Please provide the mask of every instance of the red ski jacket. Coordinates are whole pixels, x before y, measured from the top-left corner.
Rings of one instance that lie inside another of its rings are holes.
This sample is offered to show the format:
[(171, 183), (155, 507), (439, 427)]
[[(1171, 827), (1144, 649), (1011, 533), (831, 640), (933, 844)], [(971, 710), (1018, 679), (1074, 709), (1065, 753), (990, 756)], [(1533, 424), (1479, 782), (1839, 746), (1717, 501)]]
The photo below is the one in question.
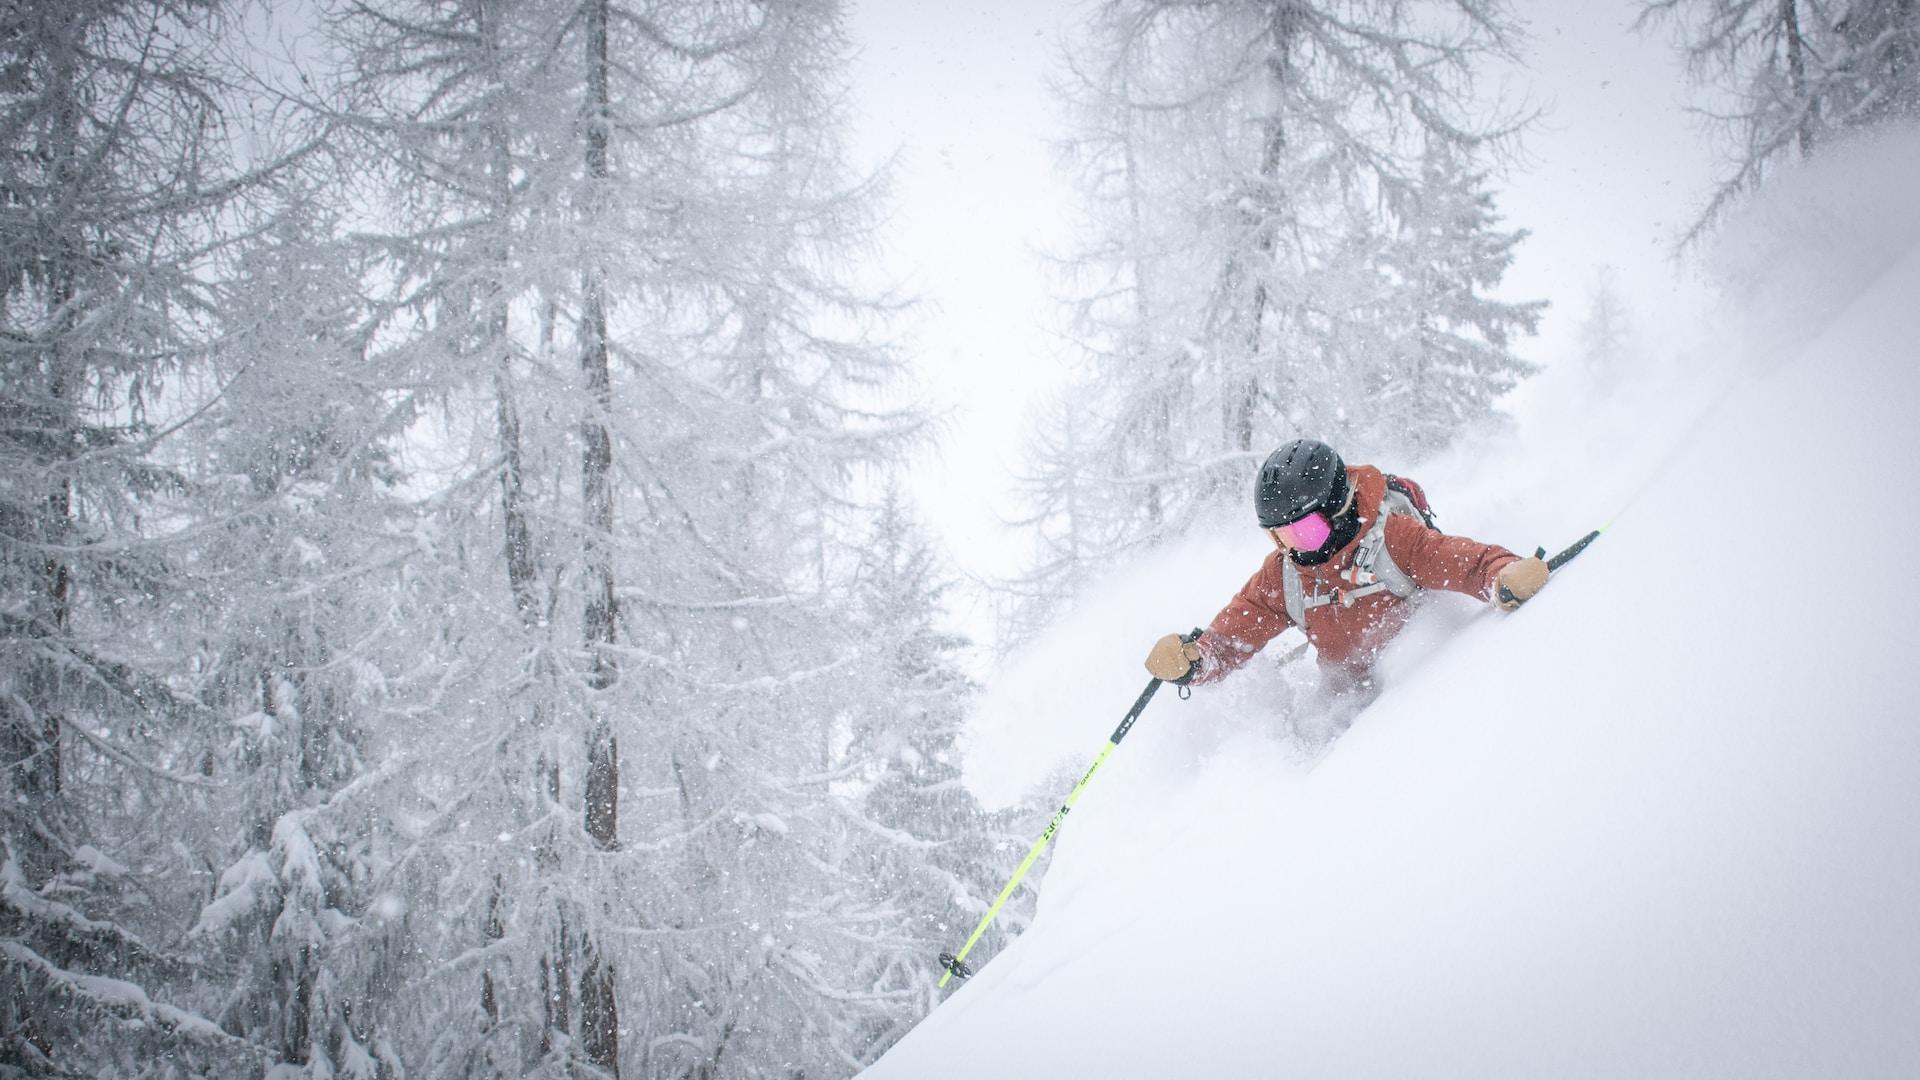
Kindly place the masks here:
[[(1358, 678), (1366, 674), (1380, 649), (1403, 628), (1414, 606), (1384, 589), (1346, 603), (1337, 599), (1354, 585), (1341, 575), (1353, 572), (1356, 552), (1380, 511), (1387, 484), (1383, 472), (1368, 465), (1348, 467), (1360, 525), (1352, 540), (1323, 565), (1296, 566), (1306, 596), (1332, 595), (1337, 601), (1308, 609), (1303, 630), (1316, 649), (1321, 666)], [(1391, 514), (1386, 524), (1385, 547), (1393, 561), (1420, 589), (1443, 589), (1490, 600), (1497, 573), (1519, 557), (1505, 548), (1437, 532), (1412, 515)], [(1214, 682), (1238, 667), (1292, 624), (1284, 601), (1282, 560), (1288, 557), (1276, 548), (1228, 605), (1220, 611), (1197, 643), (1201, 652), (1193, 684)]]

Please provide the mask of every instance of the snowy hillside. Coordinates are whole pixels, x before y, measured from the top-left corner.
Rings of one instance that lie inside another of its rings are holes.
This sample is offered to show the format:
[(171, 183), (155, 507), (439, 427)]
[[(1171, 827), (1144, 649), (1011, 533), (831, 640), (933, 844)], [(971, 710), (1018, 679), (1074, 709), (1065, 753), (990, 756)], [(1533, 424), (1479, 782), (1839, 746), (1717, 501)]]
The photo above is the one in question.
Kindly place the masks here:
[[(1162, 693), (1063, 828), (1032, 930), (998, 956), (975, 956), (980, 972), (865, 1075), (873, 1080), (949, 1077), (1920, 1077), (1920, 723), (1911, 670), (1920, 592), (1909, 548), (1920, 527), (1912, 472), (1919, 460), (1920, 249), (1849, 260), (1851, 299), (1822, 309), (1784, 356), (1724, 334), (1716, 342), (1747, 364), (1719, 406), (1679, 426), (1691, 399), (1664, 398), (1665, 411), (1530, 427), (1497, 454), (1437, 463), (1425, 478), (1449, 529), (1520, 547), (1560, 545), (1616, 514), (1611, 530), (1528, 608), (1507, 618), (1464, 602), (1435, 604), (1386, 665), (1391, 688), (1319, 759), (1305, 752), (1315, 733), (1283, 719), (1303, 673), (1263, 664), (1187, 701)], [(981, 792), (1003, 798), (1088, 760), (1146, 680), (1138, 663), (1153, 635), (1205, 621), (1258, 560), (1260, 537), (1231, 522), (1124, 574), (1014, 663), (974, 728), (968, 777)], [(1829, 259), (1806, 257), (1826, 289), (1848, 277)]]

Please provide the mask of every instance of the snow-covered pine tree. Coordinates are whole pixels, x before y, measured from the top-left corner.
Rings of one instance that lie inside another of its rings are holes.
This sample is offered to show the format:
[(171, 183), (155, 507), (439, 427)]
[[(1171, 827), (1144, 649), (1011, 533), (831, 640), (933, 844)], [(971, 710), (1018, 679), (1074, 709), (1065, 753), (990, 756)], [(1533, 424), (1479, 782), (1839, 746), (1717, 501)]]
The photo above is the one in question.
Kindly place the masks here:
[(1023, 458), (1027, 469), (1015, 479), (1017, 491), (1031, 513), (1009, 521), (1009, 527), (1026, 530), (1033, 549), (1032, 561), (1016, 580), (1000, 583), (995, 594), (995, 637), (1000, 642), (1018, 642), (1040, 631), (1098, 563), (1092, 556), (1121, 550), (1131, 542), (1147, 542), (1138, 532), (1158, 535), (1161, 500), (1154, 486), (1147, 488), (1144, 520), (1131, 506), (1127, 490), (1104, 483), (1105, 476), (1089, 468), (1080, 448), (1091, 431), (1109, 426), (1101, 422), (1105, 384), (1071, 384), (1040, 399), (1028, 421)]
[[(879, 749), (850, 731), (896, 683), (862, 677), (861, 492), (919, 430), (919, 418), (886, 405), (896, 357), (873, 341), (886, 306), (845, 283), (845, 256), (862, 248), (876, 188), (844, 177), (834, 133), (843, 41), (838, 6), (467, 1), (330, 8), (328, 44), (348, 68), (315, 108), (339, 172), (295, 177), (274, 160), (275, 196), (225, 165), (220, 84), (201, 65), (223, 8), (100, 2), (6, 15), (9, 132), (4, 427), (5, 665), (0, 1065), (75, 1075), (535, 1075), (841, 1075), (868, 1063), (928, 1000), (905, 960), (938, 950), (912, 930), (922, 900), (870, 875), (883, 862), (914, 883), (968, 844), (910, 845), (859, 807)], [(255, 160), (283, 133), (251, 131)]]
[(899, 360), (873, 340), (884, 306), (841, 280), (872, 230), (872, 187), (850, 183), (839, 160), (837, 90), (845, 47), (837, 5), (772, 6), (752, 54), (756, 90), (713, 118), (709, 233), (682, 247), (686, 303), (673, 310), (675, 337), (638, 355), (629, 452), (646, 465), (631, 493), (646, 509), (626, 544), (621, 610), (652, 698), (641, 756), (627, 774), (655, 795), (637, 806), (643, 853), (635, 869), (670, 874), (633, 907), (624, 967), (654, 1009), (634, 1026), (655, 1048), (652, 1068), (662, 1075), (757, 1076), (768, 1069), (836, 1075), (870, 1064), (919, 1005), (912, 988), (877, 978), (902, 938), (902, 904), (866, 881), (867, 850), (894, 842), (858, 814), (841, 787), (865, 774), (864, 748), (846, 742), (847, 715), (888, 691), (866, 677), (867, 653), (849, 591), (865, 512), (856, 481), (896, 461), (921, 420), (881, 404)]
[(435, 490), (418, 533), (436, 557), (418, 568), (428, 621), (412, 642), (419, 666), (444, 673), (419, 712), (408, 789), (389, 800), (396, 850), (385, 883), (406, 895), (419, 957), (385, 1022), (413, 1067), (440, 1074), (758, 1075), (770, 1068), (832, 1074), (859, 1068), (914, 998), (862, 982), (861, 943), (886, 937), (900, 916), (859, 880), (862, 845), (884, 843), (847, 814), (832, 785), (861, 771), (837, 733), (865, 689), (848, 616), (858, 475), (894, 459), (919, 422), (882, 404), (896, 359), (870, 342), (883, 306), (843, 283), (844, 255), (863, 242), (873, 190), (843, 177), (834, 130), (842, 39), (837, 5), (475, 3), (342, 8), (335, 45), (351, 62), (339, 104), (374, 163), (370, 218), (393, 285), (375, 350), (434, 394), (442, 409), (413, 435), (473, 449), (413, 483)]
[(1605, 393), (1619, 387), (1624, 372), (1631, 364), (1637, 347), (1632, 319), (1620, 291), (1617, 271), (1612, 266), (1600, 266), (1596, 271), (1588, 289), (1587, 311), (1578, 328), (1579, 357), (1587, 379), (1596, 392)]
[[(1520, 123), (1487, 116), (1474, 92), (1482, 63), (1511, 56), (1516, 30), (1505, 4), (1488, 0), (1110, 0), (1098, 7), (1070, 62), (1065, 92), (1073, 117), (1065, 157), (1082, 181), (1088, 217), (1083, 248), (1066, 261), (1077, 276), (1075, 309), (1086, 364), (1071, 389), (1077, 425), (1071, 455), (1040, 462), (1038, 517), (1051, 521), (1066, 511), (1045, 494), (1071, 489), (1088, 540), (1077, 557), (1092, 560), (1190, 522), (1199, 503), (1223, 491), (1241, 492), (1249, 465), (1276, 442), (1301, 433), (1328, 438), (1357, 453), (1429, 449), (1491, 414), (1493, 400), (1529, 370), (1510, 350), (1511, 337), (1530, 331), (1539, 307), (1488, 300), (1520, 235), (1499, 230), (1485, 180), (1487, 160)], [(1084, 479), (1068, 486), (1055, 475), (1064, 469)]]
[(205, 767), (219, 791), (182, 825), (207, 864), (218, 868), (217, 883), (189, 931), (212, 980), (223, 984), (222, 1026), (271, 1051), (276, 1068), (289, 1075), (371, 1075), (398, 1064), (375, 1027), (397, 964), (391, 898), (372, 891), (383, 864), (374, 778), (392, 746), (389, 722), (407, 711), (391, 692), (405, 673), (397, 643), (408, 631), (393, 602), (405, 594), (403, 568), (413, 552), (410, 508), (396, 495), (400, 476), (391, 447), (413, 416), (366, 356), (365, 256), (337, 238), (337, 224), (311, 191), (289, 184), (287, 198), (263, 206), (229, 280), (216, 295), (223, 331), (209, 354), (213, 388), (181, 468), (206, 523), (181, 583), (198, 597), (193, 684), (197, 698), (224, 717), (231, 736), (210, 753)]
[(1835, 38), (1842, 43), (1839, 60), (1829, 66), (1833, 74), (1832, 108), (1838, 125), (1858, 128), (1890, 120), (1920, 120), (1920, 4), (1912, 0), (1853, 0), (1837, 11), (1831, 27)]
[(1398, 430), (1397, 448), (1415, 455), (1439, 451), (1463, 430), (1486, 423), (1499, 398), (1534, 369), (1510, 352), (1516, 337), (1535, 333), (1546, 302), (1506, 302), (1492, 297), (1527, 232), (1501, 230), (1487, 172), (1459, 159), (1457, 147), (1430, 139), (1418, 185), (1396, 192), (1390, 206), (1397, 230), (1380, 249), (1380, 262), (1373, 268), (1383, 309), (1350, 320), (1354, 325), (1391, 327), (1385, 347), (1353, 355), (1347, 366), (1369, 373), (1359, 389), (1368, 428), (1390, 427)]
[(408, 388), (395, 403), (408, 429), (395, 440), (426, 451), (407, 483), (429, 495), (418, 507), (406, 591), (393, 606), (412, 625), (403, 667), (432, 674), (432, 685), (402, 718), (410, 736), (392, 747), (402, 760), (371, 799), (370, 842), (394, 848), (374, 891), (400, 900), (414, 948), (379, 1021), (406, 1065), (438, 1075), (521, 1076), (543, 1060), (562, 1069), (572, 1056), (573, 935), (564, 924), (558, 888), (543, 887), (557, 847), (561, 728), (554, 723), (562, 679), (552, 578), (542, 581), (541, 553), (552, 542), (538, 514), (559, 512), (563, 440), (529, 449), (522, 432), (524, 410), (551, 416), (562, 379), (546, 285), (560, 281), (548, 246), (535, 238), (579, 173), (582, 155), (569, 139), (579, 115), (565, 90), (579, 81), (585, 46), (563, 56), (560, 5), (472, 1), (327, 7), (327, 43), (339, 66), (316, 113), (335, 120), (340, 155), (357, 169), (335, 193), (371, 260), (372, 358)]
[(203, 417), (190, 390), (218, 328), (216, 288), (230, 243), (225, 216), (282, 163), (262, 159), (255, 173), (234, 166), (223, 123), (231, 102), (216, 50), (227, 11), (221, 4), (84, 0), (72, 4), (12, 4), (0, 18), (0, 111), (6, 143), (1, 159), (0, 300), (6, 344), (0, 360), (0, 771), (0, 1070), (35, 1075), (143, 1075), (160, 1061), (180, 1077), (257, 1073), (268, 1061), (262, 1049), (207, 1020), (217, 1002), (173, 940), (195, 906), (197, 855), (177, 829), (213, 797), (208, 753), (224, 736), (221, 716), (196, 698), (182, 668), (178, 628), (195, 620), (199, 605), (179, 581), (196, 558), (192, 482), (178, 467), (184, 435)]
[[(1007, 841), (1006, 835), (1032, 832), (1033, 815), (1024, 807), (996, 814), (985, 812), (961, 781), (958, 736), (977, 688), (960, 666), (966, 639), (941, 627), (940, 602), (950, 587), (935, 554), (895, 490), (882, 503), (860, 560), (855, 597), (859, 639), (871, 644), (861, 681), (873, 692), (849, 715), (851, 743), (868, 771), (857, 781), (858, 809), (885, 843), (868, 846), (870, 886), (900, 912), (894, 935), (867, 953), (876, 985), (911, 987), (917, 1008), (886, 1018), (895, 1026), (875, 1032), (875, 1046), (883, 1046), (939, 1001), (937, 955), (960, 946), (1010, 875), (1031, 838)], [(1009, 903), (976, 949), (989, 956), (1032, 917), (1031, 894), (1023, 892)]]
[(1728, 99), (1703, 110), (1726, 132), (1729, 147), (1727, 172), (1684, 237), (1686, 244), (1696, 242), (1734, 200), (1758, 185), (1784, 158), (1808, 158), (1835, 135), (1890, 120), (1920, 118), (1920, 5), (1911, 0), (1781, 0), (1759, 4), (1750, 0), (1647, 0), (1636, 25), (1643, 28), (1663, 22), (1672, 22), (1692, 78)]

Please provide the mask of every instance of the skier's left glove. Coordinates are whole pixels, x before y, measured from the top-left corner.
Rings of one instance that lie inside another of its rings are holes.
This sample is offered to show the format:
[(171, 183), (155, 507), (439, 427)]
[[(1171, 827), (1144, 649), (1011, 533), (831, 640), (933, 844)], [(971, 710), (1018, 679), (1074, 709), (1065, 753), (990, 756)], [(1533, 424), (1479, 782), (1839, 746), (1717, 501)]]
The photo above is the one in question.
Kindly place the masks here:
[(1526, 557), (1507, 564), (1496, 576), (1494, 592), (1495, 602), (1505, 610), (1513, 610), (1537, 594), (1549, 579), (1549, 570), (1545, 561), (1537, 557)]

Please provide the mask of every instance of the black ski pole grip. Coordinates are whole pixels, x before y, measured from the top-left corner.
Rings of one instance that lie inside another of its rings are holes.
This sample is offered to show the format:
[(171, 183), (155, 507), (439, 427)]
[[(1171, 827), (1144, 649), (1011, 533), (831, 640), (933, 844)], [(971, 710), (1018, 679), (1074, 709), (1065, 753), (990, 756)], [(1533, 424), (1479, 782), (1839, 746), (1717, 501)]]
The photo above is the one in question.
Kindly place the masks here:
[[(1600, 535), (1601, 530), (1594, 530), (1571, 545), (1567, 549), (1547, 560), (1549, 571), (1558, 569), (1578, 555)], [(1544, 558), (1544, 548), (1540, 554)]]

